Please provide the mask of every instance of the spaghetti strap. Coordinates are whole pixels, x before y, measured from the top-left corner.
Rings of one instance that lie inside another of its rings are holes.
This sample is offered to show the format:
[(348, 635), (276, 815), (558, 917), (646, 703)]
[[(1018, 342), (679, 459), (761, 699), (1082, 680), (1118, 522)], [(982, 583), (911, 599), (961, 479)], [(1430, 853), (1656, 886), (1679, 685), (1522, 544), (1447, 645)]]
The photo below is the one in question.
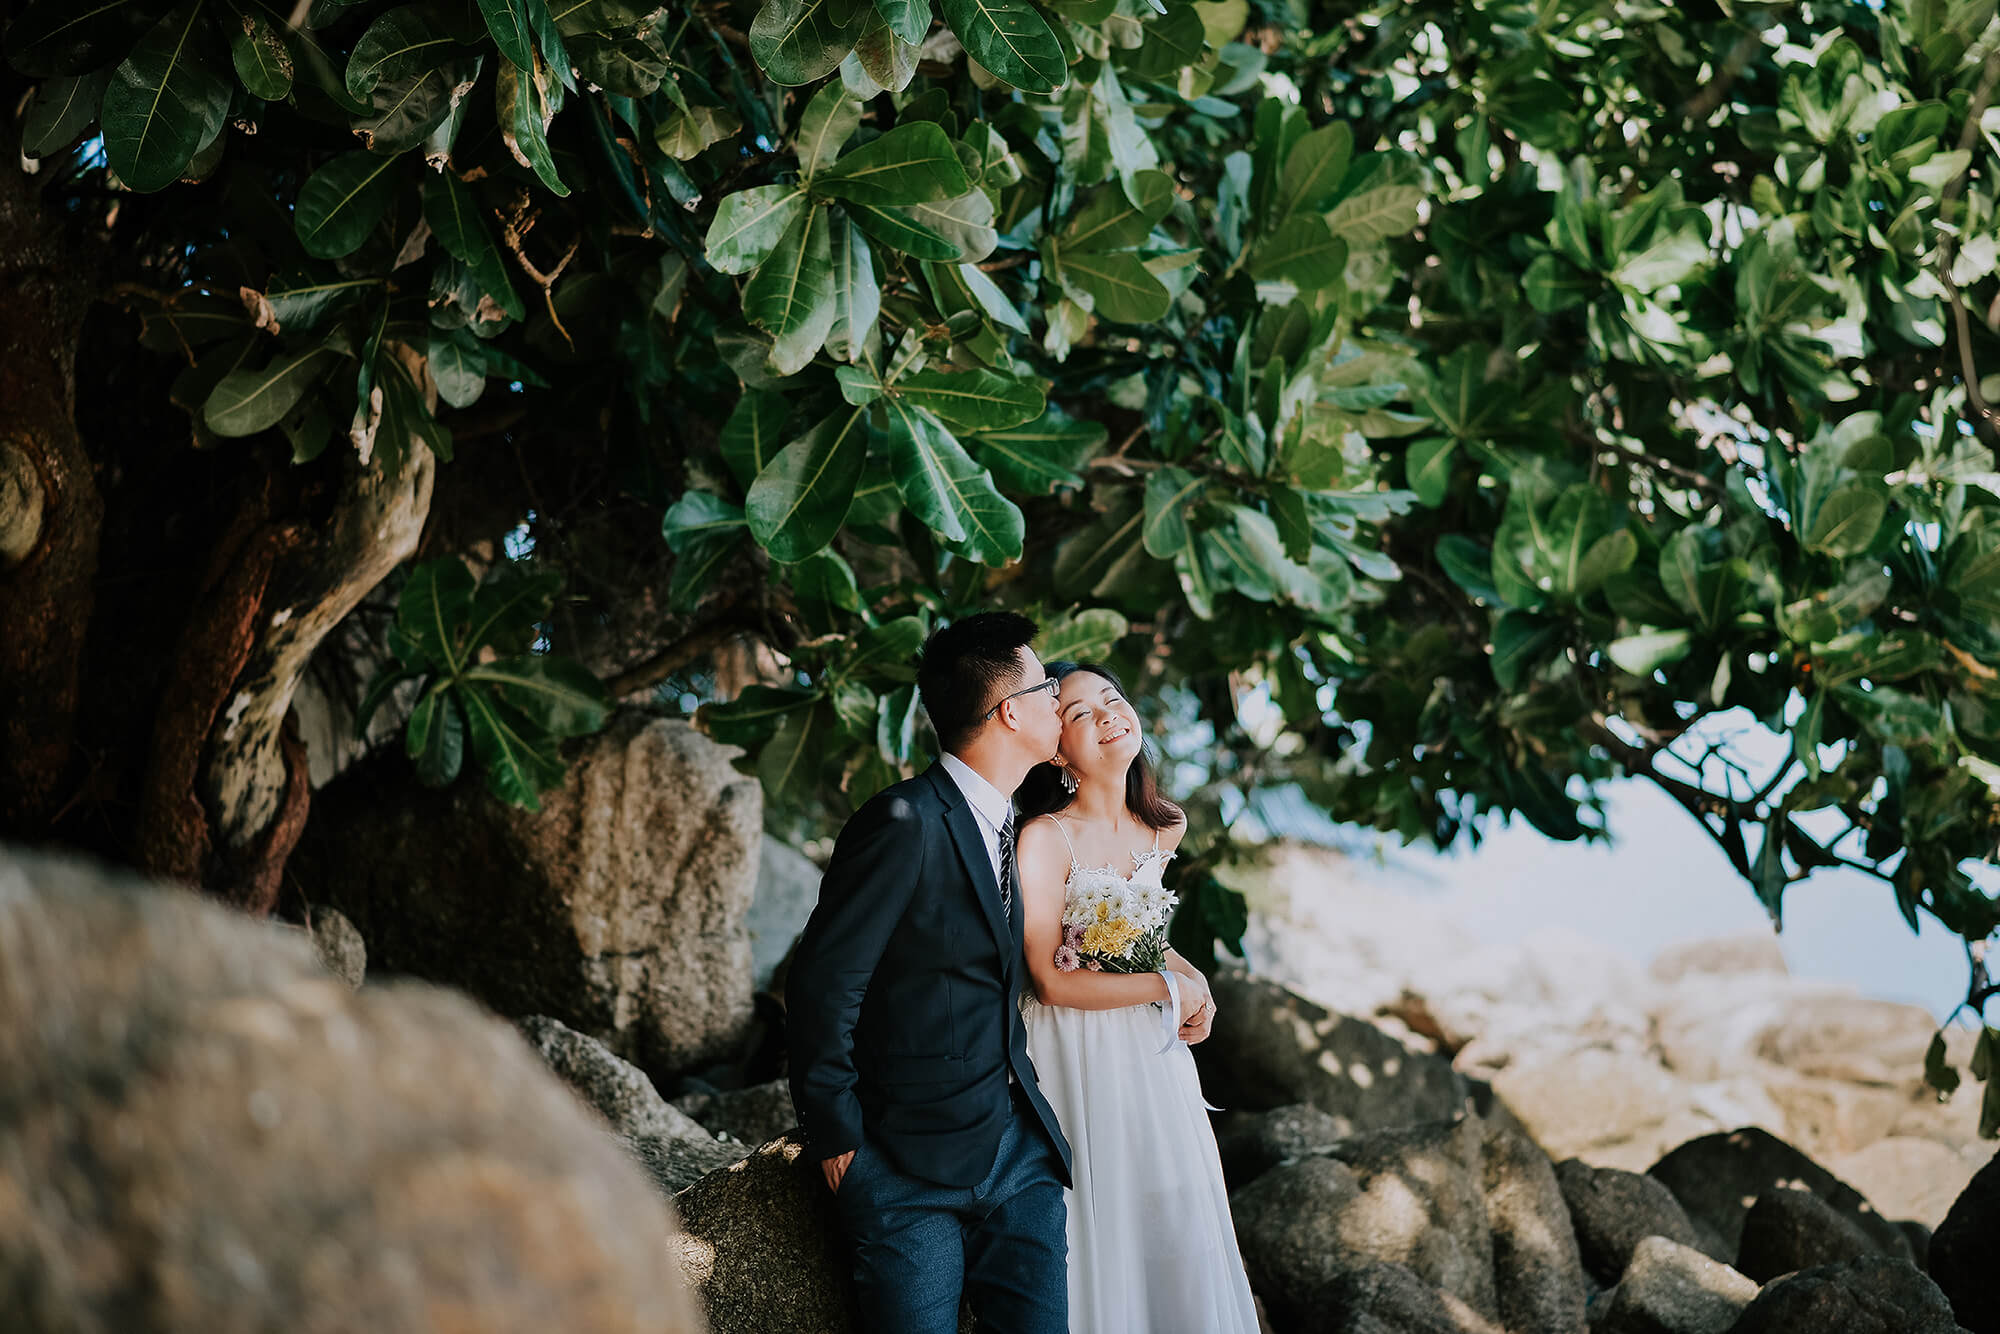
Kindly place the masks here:
[(1156, 828), (1154, 832), (1152, 843), (1152, 851), (1156, 853), (1160, 850), (1159, 845), (1160, 830)]
[(1062, 835), (1069, 850), (1071, 858), (1071, 873), (1078, 871), (1079, 867), (1073, 843), (1060, 816), (1052, 813), (1050, 817), (1057, 826)]

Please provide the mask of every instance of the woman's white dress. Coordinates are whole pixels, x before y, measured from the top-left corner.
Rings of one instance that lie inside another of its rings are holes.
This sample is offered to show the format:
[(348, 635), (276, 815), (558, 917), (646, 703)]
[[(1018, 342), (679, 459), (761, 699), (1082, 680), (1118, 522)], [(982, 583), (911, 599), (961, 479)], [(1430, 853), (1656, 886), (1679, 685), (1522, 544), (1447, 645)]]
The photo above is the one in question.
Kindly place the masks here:
[[(1164, 1053), (1161, 1011), (1149, 1004), (1097, 1012), (1042, 1005), (1025, 992), (1022, 1001), (1030, 1055), (1040, 1082), (1073, 1150), (1073, 1189), (1068, 1198), (1069, 1298), (1071, 1334), (1258, 1334), (1253, 1301), (1236, 1241), (1221, 1167), (1191, 1052), (1178, 1040)], [(1073, 862), (1065, 890), (1066, 906), (1080, 890), (1094, 883), (1157, 883), (1172, 852), (1142, 852), (1129, 879), (1112, 869), (1079, 867)]]

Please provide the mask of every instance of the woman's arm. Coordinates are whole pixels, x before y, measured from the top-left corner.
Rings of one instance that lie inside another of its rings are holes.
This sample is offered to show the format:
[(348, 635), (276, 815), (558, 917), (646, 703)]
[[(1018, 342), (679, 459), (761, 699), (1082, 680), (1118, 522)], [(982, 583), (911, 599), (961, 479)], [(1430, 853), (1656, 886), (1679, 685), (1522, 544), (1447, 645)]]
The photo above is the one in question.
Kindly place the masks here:
[(1169, 999), (1166, 981), (1156, 973), (1130, 974), (1058, 970), (1054, 955), (1062, 940), (1062, 902), (1071, 858), (1059, 832), (1043, 819), (1026, 825), (1019, 836), (1018, 860), (1022, 883), (1024, 952), (1036, 995), (1043, 1004), (1086, 1010), (1109, 1010)]

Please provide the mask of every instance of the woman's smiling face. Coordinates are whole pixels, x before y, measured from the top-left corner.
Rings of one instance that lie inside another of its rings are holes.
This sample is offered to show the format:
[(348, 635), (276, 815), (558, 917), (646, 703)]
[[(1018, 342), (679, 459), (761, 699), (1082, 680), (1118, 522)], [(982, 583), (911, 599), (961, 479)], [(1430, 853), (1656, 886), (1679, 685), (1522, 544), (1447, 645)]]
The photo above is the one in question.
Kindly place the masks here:
[(1122, 774), (1140, 750), (1142, 737), (1137, 713), (1113, 683), (1089, 671), (1075, 671), (1063, 679), (1058, 697), (1058, 710), (1062, 725), (1060, 756), (1064, 764), (1084, 775), (1110, 769)]

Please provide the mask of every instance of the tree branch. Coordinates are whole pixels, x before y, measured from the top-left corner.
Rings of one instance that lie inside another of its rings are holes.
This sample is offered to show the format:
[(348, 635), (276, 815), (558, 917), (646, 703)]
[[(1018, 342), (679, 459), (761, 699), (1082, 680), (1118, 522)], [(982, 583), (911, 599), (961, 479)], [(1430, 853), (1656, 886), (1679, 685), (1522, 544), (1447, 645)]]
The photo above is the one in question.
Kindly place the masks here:
[(708, 655), (740, 636), (755, 632), (752, 628), (738, 621), (731, 620), (705, 626), (686, 635), (647, 658), (627, 668), (606, 682), (607, 692), (615, 699), (621, 699), (653, 688), (675, 672)]

